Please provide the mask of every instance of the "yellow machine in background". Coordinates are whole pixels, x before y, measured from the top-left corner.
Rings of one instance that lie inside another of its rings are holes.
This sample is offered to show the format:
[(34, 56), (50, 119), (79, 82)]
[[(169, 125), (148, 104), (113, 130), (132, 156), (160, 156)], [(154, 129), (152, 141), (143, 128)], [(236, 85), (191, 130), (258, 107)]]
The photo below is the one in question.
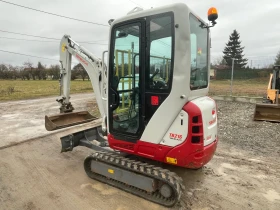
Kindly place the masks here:
[(266, 96), (264, 97), (263, 104), (256, 104), (254, 116), (254, 120), (263, 120), (276, 122), (280, 122), (280, 106), (279, 101), (280, 103), (280, 97), (279, 93), (280, 89), (280, 65), (275, 65), (273, 68), (273, 72), (270, 76), (267, 92)]
[(274, 70), (272, 74), (270, 74), (270, 78), (268, 86), (266, 99), (268, 103), (277, 104), (279, 104), (280, 98), (279, 94), (280, 88), (280, 65), (276, 66), (274, 66), (273, 69)]

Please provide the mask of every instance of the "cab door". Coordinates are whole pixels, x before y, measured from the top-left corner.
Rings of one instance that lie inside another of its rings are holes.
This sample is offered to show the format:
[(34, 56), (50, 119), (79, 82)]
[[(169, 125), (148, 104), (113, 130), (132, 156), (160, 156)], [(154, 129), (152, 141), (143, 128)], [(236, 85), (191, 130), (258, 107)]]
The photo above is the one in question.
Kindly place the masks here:
[(145, 65), (144, 56), (145, 58), (145, 21), (141, 18), (136, 20), (130, 21), (115, 25), (112, 29), (111, 38), (111, 44), (109, 66), (109, 87), (108, 102), (109, 131), (114, 137), (116, 139), (132, 142), (136, 142), (140, 138), (144, 128), (143, 129), (142, 111), (143, 101), (141, 95), (143, 87), (143, 68)]
[(146, 83), (145, 84), (145, 124), (148, 124), (152, 117), (153, 117), (157, 110), (170, 94), (172, 88), (174, 55), (174, 20), (173, 13), (169, 12), (166, 13), (158, 14), (147, 17), (147, 28), (146, 32), (147, 42), (146, 62), (145, 79)]

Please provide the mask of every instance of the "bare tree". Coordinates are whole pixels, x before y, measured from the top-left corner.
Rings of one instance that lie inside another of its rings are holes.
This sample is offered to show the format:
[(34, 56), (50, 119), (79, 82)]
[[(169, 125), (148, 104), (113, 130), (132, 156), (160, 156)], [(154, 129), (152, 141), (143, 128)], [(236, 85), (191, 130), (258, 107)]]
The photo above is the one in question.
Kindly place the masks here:
[(276, 57), (274, 65), (280, 65), (280, 51), (279, 51), (276, 56)]
[(51, 76), (52, 80), (58, 80), (59, 78), (60, 70), (60, 66), (58, 65), (51, 65), (49, 69), (48, 70), (48, 74)]
[(0, 64), (0, 79), (8, 79), (8, 67), (4, 64)]
[(40, 63), (42, 62), (38, 62), (37, 69), (36, 70), (36, 74), (39, 80), (44, 79), (42, 80), (46, 80), (47, 76), (45, 67)]
[(83, 80), (84, 81), (87, 76), (88, 78), (88, 75), (86, 71), (83, 66), (79, 63), (80, 64), (75, 65), (73, 69), (75, 71), (76, 71), (79, 76), (81, 76), (81, 77)]
[[(24, 72), (25, 77), (29, 80), (31, 76), (34, 81), (36, 78), (36, 74), (35, 70), (33, 66), (33, 65), (34, 64), (29, 61), (25, 61), (27, 62), (23, 62), (25, 63), (23, 64), (25, 68), (25, 69), (23, 70), (27, 72)], [(27, 75), (28, 73), (28, 77)]]
[(227, 65), (226, 60), (222, 57), (224, 56), (221, 56), (217, 58), (213, 61), (213, 65)]
[(9, 72), (9, 79), (14, 79), (15, 81), (18, 77), (18, 73), (15, 67), (9, 64), (8, 66)]

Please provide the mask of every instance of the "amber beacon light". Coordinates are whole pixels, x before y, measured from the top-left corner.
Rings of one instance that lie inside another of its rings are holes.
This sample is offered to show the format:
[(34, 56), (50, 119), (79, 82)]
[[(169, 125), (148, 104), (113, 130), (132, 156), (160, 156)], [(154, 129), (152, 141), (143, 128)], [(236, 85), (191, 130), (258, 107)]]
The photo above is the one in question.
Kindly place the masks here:
[(208, 20), (212, 22), (216, 20), (218, 17), (218, 13), (216, 8), (215, 7), (211, 7), (208, 11)]
[(212, 27), (218, 22), (214, 21), (218, 18), (218, 12), (216, 8), (215, 7), (211, 7), (208, 11), (208, 20), (211, 21), (212, 24), (213, 25), (208, 27)]

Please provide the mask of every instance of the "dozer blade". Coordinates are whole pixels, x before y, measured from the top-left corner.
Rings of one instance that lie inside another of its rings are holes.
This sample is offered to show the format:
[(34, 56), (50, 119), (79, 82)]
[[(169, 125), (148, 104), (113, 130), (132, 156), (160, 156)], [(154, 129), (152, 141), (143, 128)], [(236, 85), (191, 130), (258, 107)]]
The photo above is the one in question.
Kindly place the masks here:
[(274, 104), (256, 104), (254, 116), (254, 120), (264, 121), (279, 122), (280, 122), (280, 105)]
[(45, 126), (46, 130), (51, 131), (68, 127), (76, 125), (85, 123), (98, 119), (98, 118), (93, 116), (87, 111), (79, 111), (81, 112), (76, 112), (64, 113), (56, 115), (50, 116), (45, 116)]

